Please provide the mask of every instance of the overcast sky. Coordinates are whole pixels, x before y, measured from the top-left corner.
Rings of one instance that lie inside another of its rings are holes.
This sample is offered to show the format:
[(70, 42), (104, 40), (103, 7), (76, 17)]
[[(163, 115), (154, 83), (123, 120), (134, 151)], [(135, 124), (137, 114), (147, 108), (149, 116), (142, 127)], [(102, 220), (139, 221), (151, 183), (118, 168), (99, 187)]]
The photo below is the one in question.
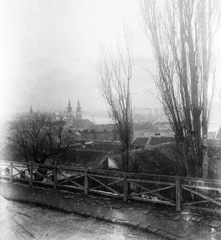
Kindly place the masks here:
[[(0, 31), (0, 40), (1, 92), (1, 113), (6, 114), (17, 111), (27, 111), (31, 104), (35, 110), (37, 109), (46, 110), (50, 109), (55, 110), (59, 110), (66, 108), (69, 96), (74, 109), (79, 97), (83, 111), (94, 109), (96, 113), (99, 108), (104, 108), (103, 100), (96, 85), (96, 66), (100, 47), (103, 46), (111, 48), (115, 46), (117, 40), (121, 41), (124, 24), (129, 30), (133, 44), (133, 49), (134, 57), (139, 61), (134, 74), (134, 80), (136, 84), (132, 84), (133, 94), (135, 99), (134, 104), (138, 107), (145, 107), (144, 101), (147, 90), (149, 93), (150, 84), (147, 73), (140, 66), (143, 61), (152, 62), (152, 54), (143, 30), (143, 24), (138, 3), (136, 0), (48, 0), (6, 0), (1, 2)], [(152, 104), (147, 103), (148, 107)]]
[(137, 0), (14, 0), (0, 0), (0, 116), (6, 116), (12, 113), (28, 111), (31, 104), (34, 110), (65, 110), (69, 97), (74, 109), (79, 97), (83, 112), (94, 115), (101, 109), (105, 110), (105, 105), (96, 84), (96, 67), (100, 46), (107, 46), (114, 49), (117, 40), (121, 41), (124, 24), (129, 30), (133, 44), (133, 54), (138, 63), (135, 69), (132, 82), (133, 105), (138, 108), (157, 106), (153, 96), (154, 86), (150, 76), (142, 67), (143, 63), (147, 63), (150, 69), (154, 67), (151, 49), (143, 30), (143, 22)]

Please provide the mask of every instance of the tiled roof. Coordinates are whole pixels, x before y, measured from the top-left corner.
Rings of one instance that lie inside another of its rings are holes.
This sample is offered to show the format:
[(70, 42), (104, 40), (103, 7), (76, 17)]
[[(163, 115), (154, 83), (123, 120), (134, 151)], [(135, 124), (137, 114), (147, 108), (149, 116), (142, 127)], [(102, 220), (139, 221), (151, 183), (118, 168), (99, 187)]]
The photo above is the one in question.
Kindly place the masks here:
[(133, 145), (145, 146), (147, 143), (149, 139), (148, 137), (138, 137), (134, 140)]
[(148, 142), (147, 141), (147, 145), (156, 145), (168, 142), (174, 142), (175, 140), (175, 138), (174, 137), (160, 136), (151, 136)]

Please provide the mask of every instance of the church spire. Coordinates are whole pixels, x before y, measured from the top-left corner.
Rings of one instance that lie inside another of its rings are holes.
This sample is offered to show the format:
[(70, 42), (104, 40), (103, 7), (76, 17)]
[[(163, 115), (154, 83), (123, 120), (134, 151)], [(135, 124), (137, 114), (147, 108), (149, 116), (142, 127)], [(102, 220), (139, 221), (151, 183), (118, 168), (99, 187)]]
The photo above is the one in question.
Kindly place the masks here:
[(70, 98), (69, 98), (67, 110), (67, 112), (70, 112), (68, 113), (72, 112), (71, 101), (70, 103)]
[(73, 122), (74, 117), (71, 105), (70, 99), (69, 97), (68, 103), (67, 110), (65, 114), (68, 126), (71, 127), (71, 126)]
[(76, 119), (82, 119), (82, 113), (80, 104), (79, 97), (78, 99), (76, 111)]

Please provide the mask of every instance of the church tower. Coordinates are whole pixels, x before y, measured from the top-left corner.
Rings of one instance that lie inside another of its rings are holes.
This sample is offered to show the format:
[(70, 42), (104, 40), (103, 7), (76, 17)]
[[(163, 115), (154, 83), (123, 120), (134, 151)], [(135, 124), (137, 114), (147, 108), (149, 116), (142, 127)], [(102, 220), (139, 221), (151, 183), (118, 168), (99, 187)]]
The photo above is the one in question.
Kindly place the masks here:
[(70, 100), (69, 98), (68, 105), (65, 115), (66, 115), (66, 120), (68, 121), (69, 125), (72, 124), (74, 117), (71, 105)]
[(69, 98), (67, 110), (68, 113), (72, 113), (72, 109), (70, 101), (70, 100)]
[(78, 101), (76, 111), (76, 119), (82, 119), (82, 113), (80, 103), (78, 98)]

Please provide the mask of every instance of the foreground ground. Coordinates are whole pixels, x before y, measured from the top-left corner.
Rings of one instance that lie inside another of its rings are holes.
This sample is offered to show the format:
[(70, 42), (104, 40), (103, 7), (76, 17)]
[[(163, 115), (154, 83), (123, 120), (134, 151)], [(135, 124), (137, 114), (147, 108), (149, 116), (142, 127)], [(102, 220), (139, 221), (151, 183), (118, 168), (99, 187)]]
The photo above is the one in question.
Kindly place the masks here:
[[(130, 201), (126, 204), (120, 199), (90, 195), (84, 196), (82, 192), (77, 192), (57, 191), (35, 187), (30, 187), (18, 184), (0, 183), (0, 195), (9, 200), (14, 200), (27, 203), (33, 203), (62, 211), (71, 214), (75, 214), (87, 217), (83, 218), (85, 222), (76, 223), (77, 229), (87, 226), (87, 230), (94, 236), (94, 228), (99, 232), (101, 228), (102, 239), (109, 236), (108, 230), (102, 229), (103, 224), (115, 223), (111, 227), (109, 232), (114, 233), (115, 229), (121, 229), (120, 227), (128, 226), (136, 230), (140, 229), (146, 231), (145, 239), (155, 239), (152, 237), (148, 238), (149, 234), (155, 234), (165, 239), (178, 240), (178, 239), (195, 240), (216, 240), (221, 239), (221, 216), (203, 215), (187, 211), (177, 213), (174, 208), (164, 206), (157, 204), (146, 204), (139, 202)], [(110, 239), (140, 239), (133, 237), (121, 235), (120, 231)], [(65, 233), (70, 229), (74, 228), (75, 223), (69, 224), (70, 220), (65, 221)], [(27, 223), (33, 221), (31, 225), (36, 226), (35, 217), (37, 211), (31, 215), (27, 214), (31, 217)], [(95, 219), (103, 221), (100, 226), (91, 224), (96, 221)], [(55, 223), (52, 222), (52, 230), (49, 232), (55, 232), (57, 237)], [(44, 217), (39, 223), (45, 230)], [(93, 239), (87, 236), (82, 236), (82, 239)], [(52, 216), (48, 219), (58, 219)], [(45, 239), (51, 239), (44, 234)], [(7, 216), (7, 214), (2, 214), (1, 217)], [(70, 239), (77, 239), (72, 236)], [(82, 233), (77, 230), (77, 234)], [(2, 238), (6, 240), (11, 238)], [(63, 221), (62, 219), (58, 224)], [(44, 232), (46, 235), (48, 232)], [(2, 222), (4, 223), (4, 218)]]
[(0, 209), (1, 213), (0, 218), (0, 239), (15, 240), (27, 240), (31, 239), (48, 240), (64, 239), (69, 240), (84, 240), (88, 239), (93, 240), (135, 240), (144, 240), (148, 239), (153, 240), (160, 240), (161, 238), (146, 232), (140, 231), (120, 225), (115, 225), (97, 220), (92, 218), (87, 218), (68, 213), (66, 213), (36, 206), (32, 204), (23, 204), (21, 203), (8, 201), (1, 197), (0, 198)]

